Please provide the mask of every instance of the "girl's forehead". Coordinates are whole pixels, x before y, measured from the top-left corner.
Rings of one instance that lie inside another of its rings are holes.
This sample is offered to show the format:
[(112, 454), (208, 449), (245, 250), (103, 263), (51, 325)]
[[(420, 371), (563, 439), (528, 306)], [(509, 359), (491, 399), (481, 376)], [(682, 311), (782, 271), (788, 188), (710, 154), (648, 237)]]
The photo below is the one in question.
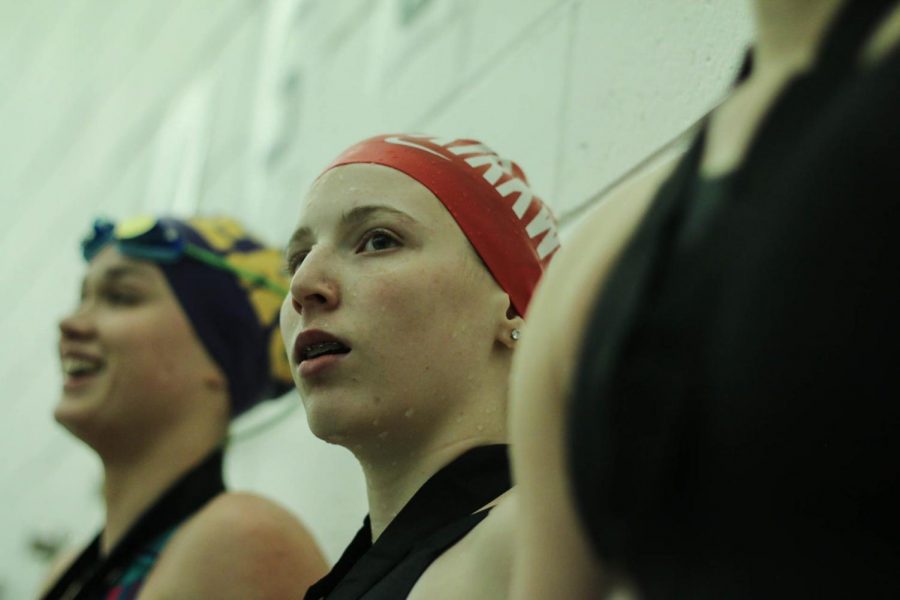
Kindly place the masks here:
[(168, 287), (161, 269), (153, 263), (128, 257), (120, 253), (113, 245), (100, 251), (88, 264), (83, 274), (80, 287), (82, 297), (89, 291), (101, 289), (103, 286), (119, 284), (119, 282), (126, 283), (130, 286), (137, 284), (139, 288), (148, 292), (153, 291), (168, 291)]
[(85, 273), (85, 279), (92, 278), (107, 278), (113, 276), (128, 275), (153, 281), (162, 277), (162, 273), (157, 266), (150, 262), (129, 257), (123, 254), (113, 245), (109, 245), (98, 253), (88, 264)]
[(348, 164), (331, 169), (318, 178), (305, 199), (299, 222), (300, 228), (314, 229), (338, 224), (346, 215), (363, 207), (385, 207), (386, 212), (403, 213), (422, 224), (442, 223), (449, 215), (440, 202), (426, 187), (411, 177), (393, 168), (372, 164)]

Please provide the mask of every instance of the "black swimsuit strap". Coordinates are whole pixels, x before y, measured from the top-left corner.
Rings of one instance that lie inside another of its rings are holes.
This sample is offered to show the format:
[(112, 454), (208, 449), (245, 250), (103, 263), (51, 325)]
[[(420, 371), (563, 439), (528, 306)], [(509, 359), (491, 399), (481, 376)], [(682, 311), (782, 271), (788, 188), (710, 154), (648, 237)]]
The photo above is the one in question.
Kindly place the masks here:
[(87, 600), (101, 597), (102, 593), (116, 582), (141, 549), (175, 527), (185, 519), (196, 512), (211, 499), (225, 490), (222, 474), (223, 451), (219, 447), (198, 465), (180, 478), (135, 522), (121, 540), (105, 558), (100, 555), (100, 533), (44, 596), (42, 600)]
[[(484, 515), (475, 517), (474, 513), (509, 489), (511, 485), (506, 445), (491, 445), (470, 450), (440, 470), (427, 481), (391, 522), (376, 542), (372, 544), (368, 517), (352, 542), (329, 574), (307, 590), (306, 599), (358, 599), (373, 589), (399, 566), (411, 557), (424, 569), (439, 554), (471, 529)], [(437, 550), (426, 563), (421, 562), (429, 554), (429, 550)], [(455, 529), (461, 521), (465, 523), (462, 531)]]
[(433, 534), (419, 541), (404, 560), (370, 591), (374, 599), (398, 599), (407, 598), (417, 582), (434, 561), (476, 527), (489, 513), (491, 509), (485, 509), (473, 514), (457, 519)]

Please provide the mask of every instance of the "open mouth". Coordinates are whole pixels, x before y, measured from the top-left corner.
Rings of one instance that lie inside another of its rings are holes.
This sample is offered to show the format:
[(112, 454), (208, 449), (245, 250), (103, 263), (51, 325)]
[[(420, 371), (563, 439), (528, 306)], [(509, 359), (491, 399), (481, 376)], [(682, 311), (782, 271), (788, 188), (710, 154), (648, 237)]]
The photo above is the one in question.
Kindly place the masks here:
[(96, 374), (102, 370), (103, 364), (101, 360), (77, 356), (66, 356), (61, 359), (63, 373), (67, 381), (80, 381)]
[(336, 367), (352, 349), (344, 340), (322, 330), (310, 329), (299, 334), (295, 340), (293, 357), (302, 378), (307, 379), (317, 377)]
[(328, 355), (345, 354), (350, 353), (350, 348), (338, 341), (325, 341), (308, 344), (301, 347), (299, 353), (299, 363), (309, 360)]

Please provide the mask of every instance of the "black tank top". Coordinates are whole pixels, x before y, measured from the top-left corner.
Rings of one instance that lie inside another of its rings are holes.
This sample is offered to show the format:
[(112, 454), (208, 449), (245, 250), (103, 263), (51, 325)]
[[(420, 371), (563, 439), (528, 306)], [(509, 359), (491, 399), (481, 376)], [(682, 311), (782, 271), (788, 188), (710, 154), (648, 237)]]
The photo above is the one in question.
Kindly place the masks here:
[(432, 476), (403, 508), (373, 545), (369, 517), (365, 519), (362, 527), (329, 574), (310, 588), (305, 595), (305, 600), (399, 600), (406, 598), (431, 563), (468, 533), (487, 516), (489, 510), (478, 510), (509, 489), (511, 485), (506, 445), (492, 445), (471, 449)]
[(661, 190), (609, 278), (586, 331), (569, 412), (569, 461), (578, 509), (598, 556), (630, 573), (647, 598), (874, 597), (900, 597), (900, 531), (893, 521), (900, 502), (900, 394), (897, 368), (900, 254), (895, 247), (900, 229), (900, 52), (896, 49), (870, 69), (856, 68), (860, 47), (894, 1), (847, 2), (821, 45), (815, 67), (787, 85), (760, 125), (743, 164), (731, 176), (704, 181), (698, 172), (703, 150), (702, 133)]

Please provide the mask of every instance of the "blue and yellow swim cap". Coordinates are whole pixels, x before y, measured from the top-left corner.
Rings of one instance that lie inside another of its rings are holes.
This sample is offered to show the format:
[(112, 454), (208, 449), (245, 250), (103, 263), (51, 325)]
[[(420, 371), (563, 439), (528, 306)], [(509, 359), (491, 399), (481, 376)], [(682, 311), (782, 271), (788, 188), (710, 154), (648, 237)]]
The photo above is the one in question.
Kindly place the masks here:
[(263, 400), (280, 396), (293, 387), (288, 358), (278, 333), (279, 310), (288, 287), (287, 278), (282, 268), (282, 253), (257, 241), (235, 220), (222, 217), (200, 217), (184, 220), (168, 217), (137, 217), (117, 224), (105, 219), (96, 219), (92, 232), (82, 241), (82, 254), (88, 262), (108, 244), (114, 243), (125, 256), (154, 262), (161, 269), (204, 346), (228, 378), (232, 418), (239, 415)]

